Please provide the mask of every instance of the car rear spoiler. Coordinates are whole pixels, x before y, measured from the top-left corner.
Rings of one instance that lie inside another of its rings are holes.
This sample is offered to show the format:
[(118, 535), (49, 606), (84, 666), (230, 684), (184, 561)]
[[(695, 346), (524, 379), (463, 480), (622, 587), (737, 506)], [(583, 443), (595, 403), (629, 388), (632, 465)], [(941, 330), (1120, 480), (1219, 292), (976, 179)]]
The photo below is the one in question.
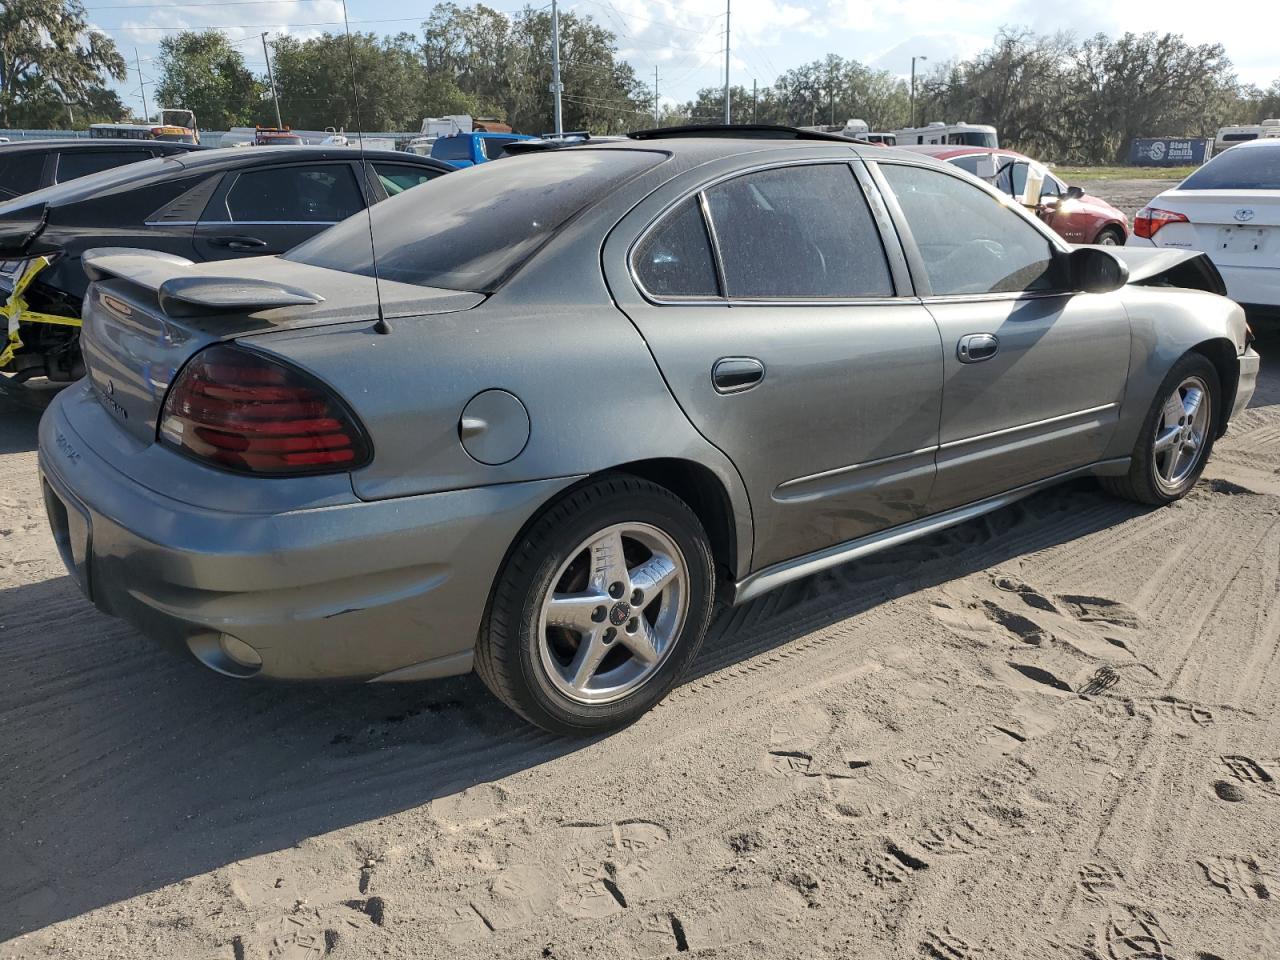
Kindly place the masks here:
[(234, 312), (241, 313), (280, 307), (317, 304), (325, 299), (320, 295), (297, 287), (254, 278), (211, 276), (190, 272), (196, 265), (190, 259), (156, 251), (128, 248), (95, 248), (84, 253), (81, 264), (90, 280), (98, 281), (114, 277), (125, 280), (154, 292), (161, 308), (166, 314), (175, 317)]

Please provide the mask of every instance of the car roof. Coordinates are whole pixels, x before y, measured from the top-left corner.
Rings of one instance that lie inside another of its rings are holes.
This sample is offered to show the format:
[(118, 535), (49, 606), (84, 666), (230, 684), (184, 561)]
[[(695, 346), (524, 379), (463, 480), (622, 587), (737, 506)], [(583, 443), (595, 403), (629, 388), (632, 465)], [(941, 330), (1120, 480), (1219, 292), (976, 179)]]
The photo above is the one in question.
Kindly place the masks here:
[(1260, 137), (1252, 140), (1238, 142), (1233, 144), (1229, 149), (1233, 150), (1244, 147), (1254, 149), (1280, 146), (1280, 137)]
[(951, 144), (898, 144), (896, 149), (927, 155), (942, 160), (947, 160), (957, 157), (984, 154), (1015, 157), (1026, 159), (1031, 159), (1022, 154), (1009, 148), (997, 148)]
[(124, 150), (154, 150), (158, 148), (176, 153), (202, 149), (197, 145), (171, 141), (104, 138), (47, 138), (49, 139), (15, 141), (5, 144), (0, 144), (0, 155), (28, 152), (53, 150), (66, 151)]
[(324, 146), (227, 147), (182, 152), (135, 162), (40, 189), (9, 201), (9, 205), (47, 203), (54, 206), (78, 203), (93, 198), (101, 190), (114, 191), (140, 189), (186, 174), (205, 172), (213, 173), (269, 163), (292, 162), (304, 160), (356, 160), (387, 161), (435, 169), (446, 173), (455, 169), (438, 160), (410, 153), (388, 150), (362, 150), (358, 147)]
[(563, 148), (573, 150), (588, 150), (663, 151), (692, 163), (698, 163), (721, 158), (763, 152), (828, 152), (835, 156), (858, 156), (873, 160), (892, 159), (933, 162), (936, 158), (909, 152), (900, 148), (860, 142), (849, 138), (820, 136), (786, 139), (745, 133), (737, 137), (729, 129), (722, 132), (702, 136), (685, 134), (663, 138), (660, 131), (646, 132), (644, 139), (627, 139), (619, 141), (603, 141), (593, 140)]

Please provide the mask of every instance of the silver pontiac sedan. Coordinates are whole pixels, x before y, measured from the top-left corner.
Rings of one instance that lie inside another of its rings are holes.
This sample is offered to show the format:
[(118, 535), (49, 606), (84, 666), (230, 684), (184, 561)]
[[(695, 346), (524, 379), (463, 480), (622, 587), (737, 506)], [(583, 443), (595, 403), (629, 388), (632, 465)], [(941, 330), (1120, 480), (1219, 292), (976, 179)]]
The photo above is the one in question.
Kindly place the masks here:
[(779, 128), (658, 131), (515, 157), (429, 183), (343, 222), (285, 255), (196, 265), (170, 255), (112, 248), (89, 253), (83, 341), (88, 377), (58, 397), (40, 423), (40, 465), (50, 524), (66, 565), (95, 605), (231, 677), (415, 680), (477, 671), (495, 695), (528, 720), (557, 733), (586, 734), (627, 724), (665, 695), (696, 655), (716, 601), (739, 603), (788, 581), (991, 511), (1050, 483), (1091, 474), (1113, 493), (1155, 506), (1182, 498), (1196, 482), (1216, 439), (1251, 397), (1259, 365), (1242, 314), (1205, 256), (1185, 251), (1070, 247), (1013, 203), (956, 168), (913, 154)]

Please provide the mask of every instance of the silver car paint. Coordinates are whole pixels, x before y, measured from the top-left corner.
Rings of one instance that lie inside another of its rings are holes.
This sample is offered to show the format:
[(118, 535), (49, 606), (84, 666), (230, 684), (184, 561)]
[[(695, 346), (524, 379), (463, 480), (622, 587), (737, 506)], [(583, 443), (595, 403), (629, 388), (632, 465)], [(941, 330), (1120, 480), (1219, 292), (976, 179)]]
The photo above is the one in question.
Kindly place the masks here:
[[(946, 349), (925, 305), (904, 289), (892, 302), (800, 307), (803, 321), (780, 305), (662, 306), (650, 303), (634, 285), (626, 260), (631, 244), (670, 202), (732, 169), (809, 159), (858, 160), (855, 148), (822, 144), (718, 141), (672, 143), (672, 157), (572, 222), (499, 291), (468, 310), (396, 312), (391, 335), (375, 334), (367, 283), (342, 274), (353, 290), (344, 307), (290, 308), (233, 322), (208, 321), (196, 338), (235, 338), (304, 367), (336, 387), (374, 439), (375, 460), (356, 474), (288, 480), (237, 477), (197, 464), (122, 428), (88, 382), (62, 393), (41, 423), (41, 468), (60, 497), (92, 524), (88, 587), (97, 603), (154, 633), (185, 643), (212, 667), (235, 673), (208, 638), (220, 630), (239, 636), (263, 653), (263, 676), (421, 677), (464, 671), (496, 571), (524, 523), (577, 479), (605, 469), (654, 460), (694, 463), (719, 483), (732, 520), (731, 578), (760, 588), (1003, 502), (1009, 495), (939, 517), (920, 517), (936, 507), (933, 451), (947, 429), (963, 440), (984, 432), (945, 402)], [(1131, 287), (1113, 295), (1077, 295), (1072, 301), (1122, 306), (1132, 318), (1132, 353), (1117, 419), (1085, 428), (1083, 447), (1058, 452), (1039, 426), (1026, 431), (1049, 471), (1093, 455), (1071, 472), (1121, 469), (1164, 370), (1186, 350), (1209, 341), (1233, 343), (1232, 356), (1243, 350), (1243, 316), (1233, 303), (1207, 294)], [(459, 440), (459, 418), (469, 399), (490, 388), (517, 395), (529, 413), (530, 441), (515, 459), (493, 467), (470, 459)], [(755, 403), (758, 390), (723, 398), (708, 391), (711, 366), (719, 356), (751, 352), (764, 352), (773, 402)], [(1030, 379), (1019, 387), (1034, 414), (1014, 426), (1034, 425), (1058, 407), (1043, 395), (1066, 390), (1048, 363), (1041, 392)], [(1021, 405), (994, 400), (977, 384), (969, 389), (986, 425), (1018, 421)], [(302, 265), (267, 259), (234, 264), (305, 288)], [(1090, 396), (1120, 389), (1110, 361), (1103, 372), (1084, 371)], [(901, 362), (934, 391), (905, 390), (881, 368)], [(1057, 348), (1078, 347), (1092, 311), (1083, 310)], [(1017, 298), (986, 317), (1007, 323), (1034, 298)], [(858, 431), (840, 430), (840, 407), (867, 411)], [(1021, 462), (1020, 451), (982, 450), (988, 466)], [(789, 342), (782, 318), (815, 338), (806, 348)], [(130, 401), (156, 404), (162, 379)], [(1032, 321), (1040, 338), (1058, 334), (1043, 316)], [(907, 276), (907, 266), (891, 247), (895, 278)]]

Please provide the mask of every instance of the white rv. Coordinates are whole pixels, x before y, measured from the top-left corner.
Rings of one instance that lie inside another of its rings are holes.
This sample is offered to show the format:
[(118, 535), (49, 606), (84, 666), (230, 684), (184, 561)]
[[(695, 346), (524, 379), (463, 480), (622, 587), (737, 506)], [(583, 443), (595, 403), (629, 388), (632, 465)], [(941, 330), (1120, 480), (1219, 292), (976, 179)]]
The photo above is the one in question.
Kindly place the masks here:
[(952, 145), (999, 148), (997, 131), (994, 126), (962, 122), (950, 124), (936, 121), (922, 127), (905, 128), (893, 131), (897, 145)]
[(1218, 130), (1215, 138), (1214, 149), (1215, 153), (1226, 149), (1239, 143), (1259, 139), (1274, 137), (1280, 137), (1280, 119), (1265, 119), (1261, 124), (1249, 125), (1226, 126)]

